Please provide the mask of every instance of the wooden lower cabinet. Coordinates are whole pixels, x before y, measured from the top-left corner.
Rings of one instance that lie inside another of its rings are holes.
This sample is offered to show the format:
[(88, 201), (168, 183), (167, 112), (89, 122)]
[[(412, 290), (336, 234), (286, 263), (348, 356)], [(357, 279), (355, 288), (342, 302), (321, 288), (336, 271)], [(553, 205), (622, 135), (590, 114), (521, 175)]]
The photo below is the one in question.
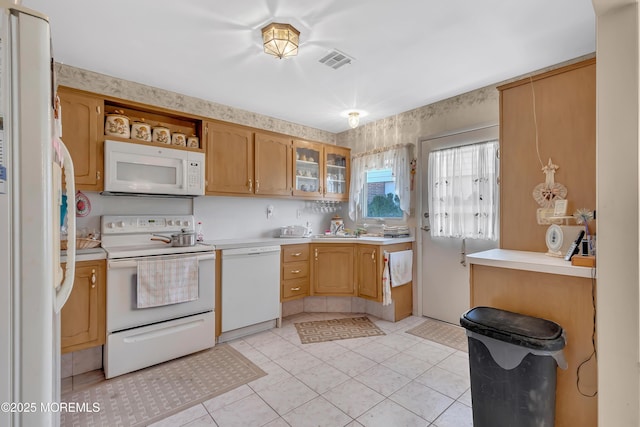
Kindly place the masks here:
[(311, 295), (324, 296), (357, 296), (355, 284), (356, 280), (356, 257), (355, 259), (356, 250), (354, 244), (328, 244), (311, 244), (311, 276), (312, 280)]
[(557, 368), (556, 403), (555, 427), (595, 427), (597, 423), (597, 397), (588, 397), (597, 391), (597, 362), (595, 357), (591, 357), (593, 350), (592, 335), (594, 331), (594, 303), (592, 299), (595, 283), (589, 278), (544, 273), (472, 264), (470, 270), (471, 307), (488, 306), (550, 320), (559, 324), (565, 331), (567, 342), (564, 353), (568, 366), (567, 370)]
[(82, 261), (76, 263), (74, 286), (70, 296), (61, 312), (61, 353), (76, 351), (104, 344), (106, 332), (106, 263), (103, 259), (94, 261)]
[(309, 265), (309, 244), (298, 244), (296, 245), (287, 245), (283, 246), (281, 254), (281, 301), (287, 301), (309, 296), (310, 292)]
[(382, 267), (379, 261), (380, 247), (369, 245), (358, 245), (357, 250), (357, 260), (358, 264), (357, 273), (357, 288), (358, 296), (364, 298), (377, 301), (381, 300), (382, 295), (381, 282)]
[[(404, 243), (381, 246), (360, 244), (357, 249), (358, 269), (357, 283), (358, 295), (360, 297), (382, 302), (382, 275), (384, 264), (384, 252), (390, 253), (412, 249), (412, 243)], [(400, 287), (392, 288), (392, 296), (395, 291), (406, 286), (411, 287), (412, 283)]]
[[(281, 275), (281, 301), (287, 301), (308, 296), (354, 296), (382, 303), (382, 276), (385, 252), (394, 252), (412, 249), (412, 242), (384, 246), (354, 243), (317, 243), (298, 245), (284, 245), (282, 250)], [(397, 321), (413, 314), (412, 283), (390, 289), (394, 303), (394, 320)]]

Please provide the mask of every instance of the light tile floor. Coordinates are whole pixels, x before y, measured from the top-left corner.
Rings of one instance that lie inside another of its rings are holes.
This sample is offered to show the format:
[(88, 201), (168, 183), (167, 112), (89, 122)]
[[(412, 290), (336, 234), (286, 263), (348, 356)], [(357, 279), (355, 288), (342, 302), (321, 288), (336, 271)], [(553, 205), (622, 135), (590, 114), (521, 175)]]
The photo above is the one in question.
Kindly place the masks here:
[(152, 427), (195, 427), (199, 426), (238, 427), (263, 426), (321, 427), (358, 426), (372, 427), (407, 426), (440, 427), (473, 427), (472, 417), (468, 357), (466, 353), (405, 333), (409, 329), (423, 321), (420, 317), (410, 317), (394, 323), (369, 316), (387, 335), (310, 344), (301, 344), (294, 326), (295, 322), (330, 319), (357, 315), (334, 313), (302, 313), (284, 319), (282, 327), (263, 332), (230, 342), (232, 346), (263, 369), (268, 375), (156, 423)]

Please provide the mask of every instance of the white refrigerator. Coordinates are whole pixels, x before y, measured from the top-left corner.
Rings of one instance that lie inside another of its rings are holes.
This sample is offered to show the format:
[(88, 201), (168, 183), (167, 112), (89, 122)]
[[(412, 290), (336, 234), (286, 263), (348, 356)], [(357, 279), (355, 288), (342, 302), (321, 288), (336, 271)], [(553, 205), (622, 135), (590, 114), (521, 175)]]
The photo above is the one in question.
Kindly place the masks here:
[(75, 265), (75, 209), (70, 209), (69, 220), (67, 270), (64, 275), (60, 265), (60, 230), (61, 174), (63, 165), (68, 199), (74, 201), (73, 165), (66, 149), (57, 136), (59, 132), (54, 114), (54, 80), (49, 23), (45, 17), (4, 0), (0, 0), (0, 426), (47, 426), (60, 424), (56, 404), (60, 398), (60, 311), (72, 288)]

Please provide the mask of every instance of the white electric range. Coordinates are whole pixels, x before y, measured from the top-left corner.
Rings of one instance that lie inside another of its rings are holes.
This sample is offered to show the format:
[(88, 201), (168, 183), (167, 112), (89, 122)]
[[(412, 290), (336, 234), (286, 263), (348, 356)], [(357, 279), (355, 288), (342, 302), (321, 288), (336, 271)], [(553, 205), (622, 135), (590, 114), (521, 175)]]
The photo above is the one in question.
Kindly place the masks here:
[[(102, 216), (101, 221), (102, 247), (107, 253), (107, 336), (104, 355), (105, 378), (110, 378), (215, 346), (215, 247), (202, 244), (180, 247), (152, 239), (154, 234), (169, 236), (185, 229), (193, 229), (194, 217), (187, 215), (138, 215), (134, 216)], [(187, 299), (183, 283), (184, 275), (190, 275), (192, 288)], [(149, 306), (140, 302), (151, 298), (155, 305)], [(140, 274), (144, 274), (143, 286), (139, 282)], [(149, 286), (150, 268), (153, 281)]]

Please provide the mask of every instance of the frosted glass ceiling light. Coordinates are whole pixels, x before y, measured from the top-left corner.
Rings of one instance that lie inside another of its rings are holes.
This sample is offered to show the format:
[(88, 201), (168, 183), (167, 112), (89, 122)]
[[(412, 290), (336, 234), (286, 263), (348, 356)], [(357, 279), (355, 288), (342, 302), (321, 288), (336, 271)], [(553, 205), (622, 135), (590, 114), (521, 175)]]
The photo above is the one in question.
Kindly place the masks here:
[(358, 126), (359, 122), (359, 118), (360, 116), (359, 112), (349, 112), (348, 115), (348, 122), (351, 128), (354, 129)]
[(262, 29), (263, 44), (265, 53), (272, 55), (281, 59), (296, 56), (298, 52), (299, 38), (300, 32), (292, 26), (288, 24), (276, 23), (271, 23)]

